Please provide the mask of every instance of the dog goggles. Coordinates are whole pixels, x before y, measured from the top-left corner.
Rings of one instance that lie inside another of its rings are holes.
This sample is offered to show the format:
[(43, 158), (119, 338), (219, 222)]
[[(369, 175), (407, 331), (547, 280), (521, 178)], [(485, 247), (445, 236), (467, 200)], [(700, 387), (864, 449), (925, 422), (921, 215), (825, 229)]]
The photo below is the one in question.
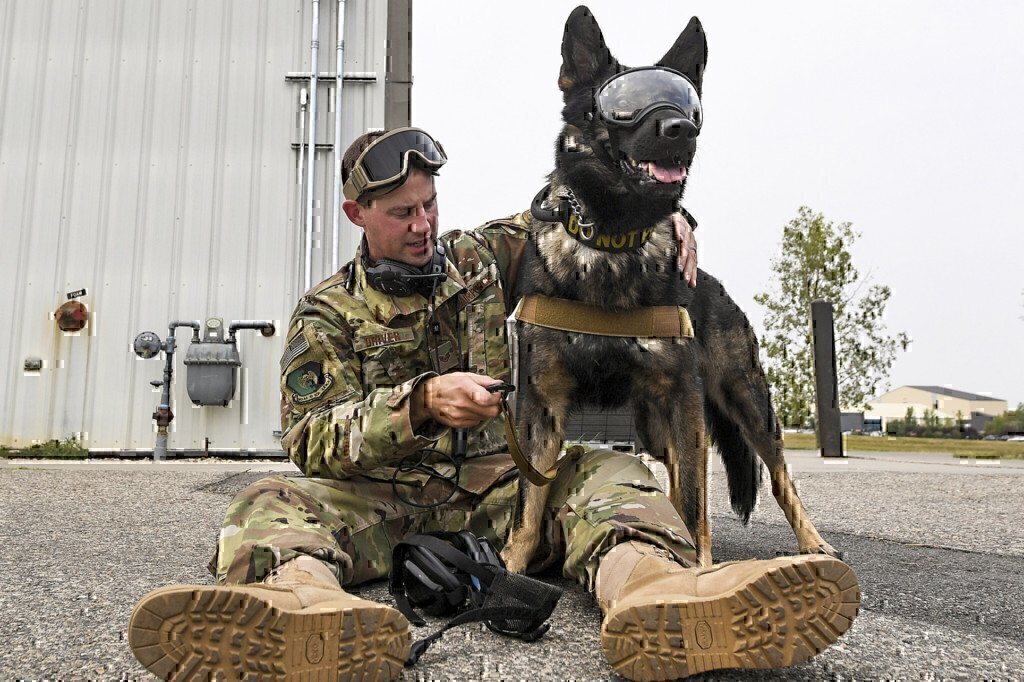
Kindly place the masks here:
[(595, 99), (597, 110), (602, 118), (609, 123), (624, 126), (635, 126), (648, 114), (658, 109), (667, 108), (675, 109), (699, 131), (702, 124), (702, 109), (696, 88), (687, 77), (676, 71), (663, 67), (654, 66), (629, 69), (611, 77), (598, 88)]
[(442, 146), (423, 130), (416, 128), (400, 128), (389, 132), (373, 141), (359, 156), (344, 186), (345, 199), (354, 200), (364, 193), (404, 182), (408, 174), (411, 157), (415, 155), (420, 165), (431, 171), (435, 171), (446, 163), (447, 158)]

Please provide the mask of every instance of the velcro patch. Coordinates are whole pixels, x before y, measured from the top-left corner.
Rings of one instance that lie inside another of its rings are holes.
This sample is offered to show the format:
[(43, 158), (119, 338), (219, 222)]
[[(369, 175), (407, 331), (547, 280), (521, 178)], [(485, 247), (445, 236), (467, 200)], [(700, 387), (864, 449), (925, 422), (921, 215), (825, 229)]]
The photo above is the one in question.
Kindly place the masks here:
[(292, 400), (298, 404), (309, 403), (321, 397), (330, 389), (334, 382), (334, 377), (323, 369), (322, 363), (315, 361), (310, 361), (289, 373), (286, 379), (286, 384), (291, 390), (293, 395)]
[(466, 289), (459, 295), (460, 301), (460, 308), (463, 308), (476, 298), (477, 298), (482, 291), (495, 282), (498, 278), (495, 266), (492, 264), (466, 283)]
[(292, 362), (300, 355), (310, 349), (310, 345), (307, 339), (303, 333), (299, 333), (291, 342), (286, 349), (280, 361), (280, 371), (283, 373)]
[(379, 346), (390, 345), (406, 341), (412, 341), (415, 337), (415, 332), (410, 328), (402, 328), (356, 337), (353, 342), (353, 348), (356, 352)]

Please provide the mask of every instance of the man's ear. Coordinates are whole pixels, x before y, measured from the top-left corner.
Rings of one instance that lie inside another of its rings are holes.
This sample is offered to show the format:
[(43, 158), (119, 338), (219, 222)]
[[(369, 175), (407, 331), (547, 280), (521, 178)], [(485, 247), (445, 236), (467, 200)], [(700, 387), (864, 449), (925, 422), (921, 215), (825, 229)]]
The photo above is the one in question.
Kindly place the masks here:
[(567, 92), (577, 87), (596, 86), (616, 72), (619, 65), (606, 46), (602, 33), (595, 18), (587, 7), (580, 5), (571, 13), (566, 23), (563, 36), (562, 49), (563, 62), (558, 83), (561, 90)]
[(656, 65), (664, 66), (680, 72), (687, 76), (695, 85), (698, 95), (702, 95), (702, 79), (707, 60), (707, 46), (705, 34), (701, 24), (697, 17), (692, 17), (685, 29), (680, 34), (672, 47)]
[(342, 203), (342, 208), (345, 214), (352, 223), (364, 229), (366, 224), (365, 217), (366, 208), (354, 200), (347, 200)]

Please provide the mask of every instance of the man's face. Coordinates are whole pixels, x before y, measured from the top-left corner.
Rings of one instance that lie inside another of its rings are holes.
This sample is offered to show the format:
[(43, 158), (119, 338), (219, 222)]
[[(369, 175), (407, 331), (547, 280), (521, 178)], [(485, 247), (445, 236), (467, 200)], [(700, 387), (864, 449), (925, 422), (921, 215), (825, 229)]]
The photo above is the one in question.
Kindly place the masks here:
[(385, 195), (371, 201), (367, 208), (353, 201), (346, 201), (343, 207), (350, 220), (365, 230), (369, 261), (374, 262), (384, 258), (420, 267), (429, 263), (433, 255), (437, 232), (438, 213), (433, 176), (419, 169), (411, 168), (404, 184)]

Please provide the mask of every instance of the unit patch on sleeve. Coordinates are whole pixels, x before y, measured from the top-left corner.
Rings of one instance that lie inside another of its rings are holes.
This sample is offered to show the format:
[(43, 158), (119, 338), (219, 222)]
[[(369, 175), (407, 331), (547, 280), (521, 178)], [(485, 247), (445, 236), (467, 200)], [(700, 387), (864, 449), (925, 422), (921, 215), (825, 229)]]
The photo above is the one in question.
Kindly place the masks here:
[(292, 390), (294, 403), (302, 404), (314, 401), (324, 395), (334, 383), (334, 377), (325, 371), (321, 363), (317, 361), (309, 361), (288, 374), (286, 380), (286, 385)]

